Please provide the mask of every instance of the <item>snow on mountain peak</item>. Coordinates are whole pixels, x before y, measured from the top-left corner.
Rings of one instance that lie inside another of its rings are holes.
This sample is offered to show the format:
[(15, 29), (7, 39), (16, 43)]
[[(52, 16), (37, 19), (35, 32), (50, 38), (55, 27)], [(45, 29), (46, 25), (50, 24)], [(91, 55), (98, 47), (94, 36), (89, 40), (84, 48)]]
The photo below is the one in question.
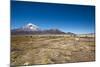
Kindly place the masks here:
[(36, 25), (31, 23), (29, 23), (23, 27), (24, 30), (29, 31), (36, 31), (40, 28)]

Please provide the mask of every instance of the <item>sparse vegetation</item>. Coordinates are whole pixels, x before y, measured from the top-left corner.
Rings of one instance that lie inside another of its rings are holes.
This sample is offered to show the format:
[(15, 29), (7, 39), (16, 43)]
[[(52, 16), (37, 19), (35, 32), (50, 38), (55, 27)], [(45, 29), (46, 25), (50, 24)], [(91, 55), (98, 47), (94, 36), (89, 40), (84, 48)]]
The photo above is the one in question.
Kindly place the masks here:
[(11, 39), (11, 65), (28, 65), (41, 64), (45, 64), (62, 63), (78, 62), (85, 61), (83, 62), (88, 61), (94, 61), (95, 59), (95, 44), (94, 37), (91, 38), (87, 37), (83, 37), (83, 40), (82, 37), (78, 40), (79, 39), (75, 40), (75, 37), (71, 36), (72, 37), (66, 36), (41, 36), (43, 35), (39, 36), (35, 35), (31, 36), (24, 36), (26, 35), (21, 36), (17, 35), (19, 36), (12, 36)]

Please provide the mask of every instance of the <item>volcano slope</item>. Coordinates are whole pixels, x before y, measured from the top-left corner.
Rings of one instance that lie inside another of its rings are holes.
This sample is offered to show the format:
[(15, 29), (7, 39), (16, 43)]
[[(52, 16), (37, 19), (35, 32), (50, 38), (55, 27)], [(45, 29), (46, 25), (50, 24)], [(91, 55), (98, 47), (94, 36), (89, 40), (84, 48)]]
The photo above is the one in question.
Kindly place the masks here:
[(48, 36), (44, 35), (46, 36), (40, 35), (32, 35), (28, 36), (22, 35), (14, 35), (16, 36), (11, 36), (11, 65), (29, 65), (46, 64), (52, 64), (67, 63), (82, 62), (95, 61), (95, 41), (94, 37), (76, 37), (78, 38), (71, 36), (52, 36), (46, 35)]

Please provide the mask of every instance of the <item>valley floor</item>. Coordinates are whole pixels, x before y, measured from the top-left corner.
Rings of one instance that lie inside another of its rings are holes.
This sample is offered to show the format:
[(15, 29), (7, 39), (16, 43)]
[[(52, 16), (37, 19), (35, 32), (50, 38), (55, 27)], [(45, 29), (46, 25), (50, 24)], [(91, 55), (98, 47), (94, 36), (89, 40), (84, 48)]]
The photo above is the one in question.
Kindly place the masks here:
[(80, 62), (95, 61), (95, 41), (94, 37), (75, 37), (69, 36), (71, 37), (67, 36), (27, 36), (21, 35), (23, 36), (12, 36), (11, 39), (11, 65), (28, 65), (45, 64), (52, 64), (67, 63)]

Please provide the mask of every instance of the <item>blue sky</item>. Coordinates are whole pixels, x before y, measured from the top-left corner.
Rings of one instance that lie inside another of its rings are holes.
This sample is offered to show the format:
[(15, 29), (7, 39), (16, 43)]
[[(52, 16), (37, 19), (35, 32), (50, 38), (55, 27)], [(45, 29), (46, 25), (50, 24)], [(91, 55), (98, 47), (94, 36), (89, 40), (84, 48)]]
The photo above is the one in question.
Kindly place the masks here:
[(28, 2), (16, 1), (12, 1), (11, 4), (11, 26), (12, 30), (14, 28), (18, 28), (26, 24), (31, 23), (38, 25), (41, 29), (44, 29), (57, 28), (65, 32), (68, 32), (79, 33), (77, 34), (82, 33), (94, 33), (95, 23), (95, 7), (93, 6), (85, 6), (79, 5), (63, 4), (52, 4), (46, 3), (32, 2)]

